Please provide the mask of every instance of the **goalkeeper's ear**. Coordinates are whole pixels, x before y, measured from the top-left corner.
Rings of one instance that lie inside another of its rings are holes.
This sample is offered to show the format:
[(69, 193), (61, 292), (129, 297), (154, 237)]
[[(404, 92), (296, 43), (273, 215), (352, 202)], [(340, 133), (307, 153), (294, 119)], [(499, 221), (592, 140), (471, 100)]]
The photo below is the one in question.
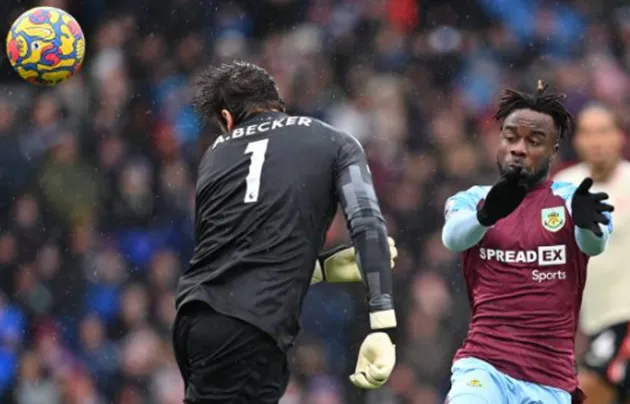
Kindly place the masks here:
[(218, 118), (219, 123), (222, 128), (225, 132), (230, 132), (234, 127), (234, 120), (233, 116), (230, 111), (226, 109), (222, 109)]

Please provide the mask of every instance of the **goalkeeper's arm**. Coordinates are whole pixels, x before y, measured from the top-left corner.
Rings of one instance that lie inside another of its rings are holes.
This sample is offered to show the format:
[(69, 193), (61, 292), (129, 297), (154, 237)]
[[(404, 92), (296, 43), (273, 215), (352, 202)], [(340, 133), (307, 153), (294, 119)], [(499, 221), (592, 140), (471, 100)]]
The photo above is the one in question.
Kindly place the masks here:
[(386, 382), (393, 369), (395, 362), (395, 349), (393, 343), (397, 324), (393, 300), (392, 273), (390, 267), (390, 251), (385, 223), (375, 193), (366, 157), (361, 146), (356, 139), (346, 135), (340, 151), (336, 173), (336, 191), (343, 209), (352, 242), (357, 251), (357, 263), (362, 275), (363, 282), (367, 289), (370, 324), (372, 331), (362, 344), (355, 373), (351, 377), (351, 381), (357, 386), (363, 388), (377, 388)]

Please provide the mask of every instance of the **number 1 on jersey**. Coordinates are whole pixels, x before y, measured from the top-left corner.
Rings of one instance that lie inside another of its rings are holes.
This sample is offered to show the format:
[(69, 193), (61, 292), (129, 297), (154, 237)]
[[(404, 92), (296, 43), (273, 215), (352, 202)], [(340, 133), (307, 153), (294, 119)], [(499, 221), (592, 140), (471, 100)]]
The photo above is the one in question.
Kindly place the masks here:
[(269, 139), (264, 139), (258, 141), (250, 142), (247, 146), (244, 152), (246, 154), (251, 154), (250, 161), (249, 172), (246, 178), (246, 191), (244, 201), (244, 203), (255, 203), (258, 199), (260, 187), (260, 178), (265, 159), (265, 156)]

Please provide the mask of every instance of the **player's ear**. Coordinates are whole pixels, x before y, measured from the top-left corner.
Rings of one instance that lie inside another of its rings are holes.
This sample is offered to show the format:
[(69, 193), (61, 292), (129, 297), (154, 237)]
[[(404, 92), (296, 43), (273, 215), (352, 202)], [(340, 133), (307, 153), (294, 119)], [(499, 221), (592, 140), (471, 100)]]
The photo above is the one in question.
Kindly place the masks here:
[(232, 130), (234, 126), (234, 119), (232, 115), (227, 109), (223, 109), (222, 111), (221, 109), (221, 123), (224, 125), (228, 132)]
[(560, 143), (555, 143), (553, 147), (553, 153), (554, 155), (558, 153), (560, 145), (558, 144)]

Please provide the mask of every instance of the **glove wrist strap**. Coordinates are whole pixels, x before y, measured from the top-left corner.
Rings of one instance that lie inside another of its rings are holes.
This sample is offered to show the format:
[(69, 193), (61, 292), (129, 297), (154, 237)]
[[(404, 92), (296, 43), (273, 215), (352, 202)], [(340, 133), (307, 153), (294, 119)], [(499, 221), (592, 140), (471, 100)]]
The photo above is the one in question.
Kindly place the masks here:
[(397, 324), (395, 310), (390, 308), (389, 310), (375, 311), (370, 313), (369, 317), (370, 319), (370, 325), (373, 332), (383, 332), (387, 334), (394, 345), (396, 344), (397, 335), (396, 330)]
[(386, 329), (374, 330), (371, 332), (382, 332), (388, 335), (393, 345), (397, 345), (397, 340), (398, 336), (397, 328), (390, 328)]

